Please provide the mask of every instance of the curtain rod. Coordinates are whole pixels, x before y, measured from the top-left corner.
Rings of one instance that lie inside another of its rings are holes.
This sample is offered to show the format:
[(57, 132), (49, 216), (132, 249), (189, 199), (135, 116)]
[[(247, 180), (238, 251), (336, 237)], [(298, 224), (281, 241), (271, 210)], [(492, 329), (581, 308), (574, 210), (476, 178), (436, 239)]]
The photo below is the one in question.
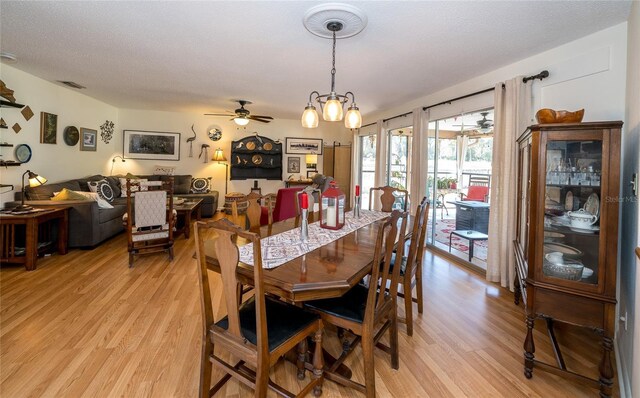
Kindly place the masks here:
[[(496, 90), (495, 87), (482, 90), (469, 94), (451, 99), (435, 104), (423, 107), (422, 109), (425, 110), (438, 106), (448, 104), (452, 102), (488, 92)], [(542, 80), (548, 77), (549, 73), (546, 69), (537, 74), (525, 77), (522, 79), (523, 83), (527, 83), (528, 81), (538, 79)], [(383, 122), (398, 118), (407, 116), (413, 112), (408, 112), (384, 119), (383, 118)], [(376, 124), (376, 121), (362, 126), (360, 128), (367, 127)], [(503, 83), (502, 85), (503, 89), (505, 86)]]

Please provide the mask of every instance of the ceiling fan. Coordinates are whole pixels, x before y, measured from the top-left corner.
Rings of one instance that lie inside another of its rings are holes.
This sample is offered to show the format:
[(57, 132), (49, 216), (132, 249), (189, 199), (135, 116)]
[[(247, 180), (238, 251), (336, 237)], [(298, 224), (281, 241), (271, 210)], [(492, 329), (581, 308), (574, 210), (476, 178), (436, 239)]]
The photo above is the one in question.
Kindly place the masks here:
[(210, 116), (223, 116), (232, 117), (232, 119), (237, 125), (244, 126), (248, 124), (250, 120), (254, 120), (259, 122), (268, 123), (274, 118), (270, 116), (251, 115), (249, 110), (243, 106), (253, 103), (247, 100), (233, 100), (233, 102), (237, 102), (240, 104), (240, 108), (236, 109), (232, 112), (233, 111), (226, 111), (230, 113), (218, 113), (204, 114)]
[(480, 112), (481, 116), (482, 114), (482, 119), (477, 121), (475, 125), (470, 125), (462, 123), (462, 124), (454, 125), (452, 126), (462, 127), (462, 130), (476, 130), (482, 133), (486, 133), (490, 131), (493, 126), (493, 121), (487, 118), (490, 112)]

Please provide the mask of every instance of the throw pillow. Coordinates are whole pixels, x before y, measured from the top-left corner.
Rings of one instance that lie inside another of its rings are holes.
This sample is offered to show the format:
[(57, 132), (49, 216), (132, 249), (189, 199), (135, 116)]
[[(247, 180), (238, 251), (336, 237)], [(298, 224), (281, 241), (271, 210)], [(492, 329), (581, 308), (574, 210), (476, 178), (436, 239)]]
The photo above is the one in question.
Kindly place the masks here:
[(113, 190), (110, 185), (106, 179), (103, 179), (98, 181), (90, 181), (87, 183), (90, 191), (97, 193), (104, 200), (108, 202), (112, 202), (114, 198), (114, 194)]
[[(148, 186), (144, 184), (142, 184), (148, 182), (148, 180), (146, 179), (133, 179), (129, 180), (133, 183), (140, 183), (141, 185), (132, 186), (131, 188), (132, 196), (134, 196), (134, 192), (138, 191), (138, 190), (142, 191), (146, 191), (148, 190)], [(127, 178), (120, 178), (121, 193), (121, 197), (127, 197), (127, 190), (126, 186), (127, 182)]]
[(174, 176), (176, 167), (168, 166), (164, 166), (156, 165), (155, 168), (153, 175), (165, 175)]
[(79, 193), (72, 190), (66, 189), (68, 188), (63, 188), (61, 192), (56, 192), (51, 200), (56, 201), (61, 201), (82, 200), (89, 200), (89, 198)]
[[(190, 175), (177, 175), (173, 177), (174, 179), (174, 194), (178, 195), (181, 194), (186, 194), (190, 193), (191, 184), (192, 176)], [(167, 177), (163, 177), (163, 179)]]
[(209, 193), (211, 189), (211, 181), (212, 177), (207, 177), (209, 178), (192, 178), (191, 180), (191, 184), (190, 193), (199, 193), (197, 194), (205, 193)]

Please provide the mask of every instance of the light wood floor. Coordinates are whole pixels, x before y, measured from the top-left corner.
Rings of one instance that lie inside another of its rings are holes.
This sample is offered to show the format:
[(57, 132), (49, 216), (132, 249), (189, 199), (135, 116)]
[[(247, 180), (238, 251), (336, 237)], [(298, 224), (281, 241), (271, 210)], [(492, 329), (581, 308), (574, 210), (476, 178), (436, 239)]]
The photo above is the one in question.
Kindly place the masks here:
[[(174, 261), (170, 263), (164, 254), (140, 258), (133, 269), (128, 269), (125, 235), (119, 235), (91, 251), (72, 250), (65, 256), (54, 255), (40, 260), (36, 272), (27, 272), (21, 267), (3, 266), (0, 272), (0, 397), (196, 397), (198, 381), (201, 320), (193, 237), (188, 241), (181, 237), (176, 241)], [(597, 396), (597, 390), (538, 370), (530, 381), (523, 376), (523, 342), (525, 331), (523, 309), (514, 305), (512, 294), (475, 274), (427, 253), (424, 264), (425, 312), (417, 318), (414, 335), (409, 339), (400, 327), (400, 370), (392, 370), (387, 356), (376, 352), (376, 388), (380, 397), (566, 397)], [(600, 349), (596, 336), (563, 328), (558, 332), (560, 342), (569, 346), (564, 353), (568, 367), (596, 376)], [(291, 390), (297, 391), (294, 365), (279, 362), (271, 377)], [(537, 358), (554, 363), (543, 326), (539, 323), (536, 336)], [(325, 381), (323, 397), (351, 397), (359, 394)], [(250, 397), (253, 392), (231, 380), (221, 396)], [(348, 362), (358, 380), (364, 379), (359, 348), (352, 361)], [(334, 353), (339, 352), (335, 334), (328, 330), (324, 345)], [(619, 397), (616, 380), (615, 394)]]

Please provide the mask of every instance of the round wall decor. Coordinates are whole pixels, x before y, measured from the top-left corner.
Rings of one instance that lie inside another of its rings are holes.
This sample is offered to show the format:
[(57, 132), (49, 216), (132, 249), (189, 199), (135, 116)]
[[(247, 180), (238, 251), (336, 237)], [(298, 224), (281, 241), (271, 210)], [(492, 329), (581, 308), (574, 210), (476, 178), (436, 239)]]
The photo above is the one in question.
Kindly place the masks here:
[(74, 126), (67, 126), (64, 131), (63, 137), (66, 144), (70, 146), (74, 146), (78, 143), (79, 139), (79, 133), (78, 129)]
[(17, 161), (21, 163), (25, 163), (29, 162), (32, 156), (32, 151), (30, 147), (26, 144), (21, 144), (17, 146), (15, 150), (15, 154)]
[(218, 128), (213, 128), (208, 131), (208, 137), (213, 141), (217, 141), (221, 139), (222, 135), (222, 131)]

